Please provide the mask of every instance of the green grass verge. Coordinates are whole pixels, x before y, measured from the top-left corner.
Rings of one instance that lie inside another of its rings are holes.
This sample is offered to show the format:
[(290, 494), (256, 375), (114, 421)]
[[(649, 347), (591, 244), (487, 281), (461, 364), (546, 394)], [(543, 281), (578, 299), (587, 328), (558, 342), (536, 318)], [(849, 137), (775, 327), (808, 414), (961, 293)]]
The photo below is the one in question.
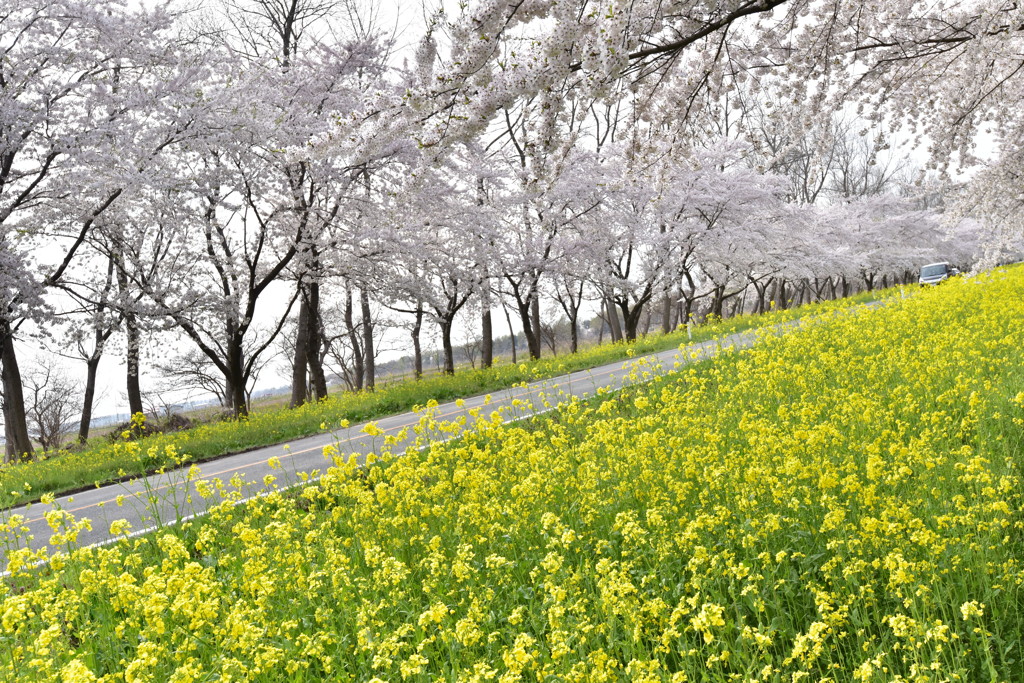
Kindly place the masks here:
[(685, 329), (642, 337), (634, 342), (596, 345), (579, 352), (515, 364), (498, 362), (493, 368), (463, 370), (452, 376), (441, 375), (391, 384), (372, 392), (343, 392), (294, 409), (278, 408), (253, 412), (247, 419), (207, 424), (176, 433), (154, 435), (135, 442), (94, 441), (82, 451), (49, 453), (30, 462), (8, 464), (0, 468), (0, 509), (38, 500), (43, 493), (61, 494), (138, 476), (180, 463), (183, 454), (186, 462), (201, 462), (228, 454), (289, 441), (339, 427), (345, 421), (353, 423), (407, 411), (432, 399), (440, 402), (486, 393), (642, 355), (803, 317), (899, 294), (899, 288), (862, 293), (843, 300), (818, 303), (761, 315), (745, 315), (692, 328), (692, 339)]

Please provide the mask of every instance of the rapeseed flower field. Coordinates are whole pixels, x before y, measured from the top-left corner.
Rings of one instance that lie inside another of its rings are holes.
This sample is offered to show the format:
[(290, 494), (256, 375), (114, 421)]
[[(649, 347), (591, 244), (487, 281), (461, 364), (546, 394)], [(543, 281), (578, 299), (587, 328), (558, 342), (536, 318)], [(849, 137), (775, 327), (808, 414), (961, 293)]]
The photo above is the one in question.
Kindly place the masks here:
[[(512, 424), (482, 413), (460, 439), (400, 456), (385, 452), (365, 469), (330, 451), (335, 466), (302, 490), (278, 491), (237, 505), (231, 482), (202, 482), (201, 493), (225, 498), (208, 517), (134, 538), (122, 524), (118, 544), (59, 555), (39, 569), (27, 553), (14, 553), (0, 588), (0, 679), (33, 681), (502, 681), (1020, 681), (1024, 635), (1021, 462), (1024, 402), (1024, 270), (1014, 269), (942, 285), (872, 310), (840, 311), (737, 353), (590, 401), (567, 403), (540, 420)], [(65, 545), (85, 522), (53, 513), (56, 543)], [(444, 433), (464, 426), (438, 425), (427, 412), (421, 429)]]
[[(769, 313), (708, 320), (691, 328), (682, 327), (670, 333), (643, 336), (631, 343), (608, 343), (591, 346), (574, 353), (512, 363), (498, 359), (492, 368), (461, 368), (454, 376), (440, 375), (382, 383), (373, 391), (342, 391), (295, 408), (281, 407), (256, 410), (243, 419), (206, 423), (184, 431), (152, 435), (138, 440), (110, 440), (102, 435), (81, 449), (44, 453), (27, 462), (0, 463), (0, 509), (35, 501), (47, 493), (60, 494), (109, 482), (140, 477), (146, 473), (179, 466), (184, 455), (189, 462), (201, 462), (220, 455), (283, 442), (319, 433), (343, 424), (404, 412), (432, 400), (444, 401), (494, 392), (526, 382), (546, 379), (651, 352), (675, 348), (681, 343), (709, 340), (757, 327), (775, 325), (856, 303), (893, 297), (898, 288), (859, 293), (849, 298), (818, 302), (795, 308), (773, 310)], [(138, 429), (144, 424), (137, 414), (133, 420)]]

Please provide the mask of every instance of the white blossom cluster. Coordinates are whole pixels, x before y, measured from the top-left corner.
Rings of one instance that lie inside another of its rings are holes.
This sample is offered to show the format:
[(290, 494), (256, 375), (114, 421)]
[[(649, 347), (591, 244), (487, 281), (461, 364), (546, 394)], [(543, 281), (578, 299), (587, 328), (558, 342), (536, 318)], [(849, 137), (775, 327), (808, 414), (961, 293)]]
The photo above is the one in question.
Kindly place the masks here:
[(503, 109), (551, 89), (564, 98), (608, 97), (624, 85), (650, 100), (641, 115), (652, 121), (672, 114), (690, 120), (708, 106), (722, 106), (722, 96), (751, 83), (770, 82), (782, 101), (800, 107), (790, 112), (795, 124), (809, 131), (821, 117), (853, 107), (866, 122), (900, 131), (929, 149), (932, 168), (945, 175), (984, 163), (988, 167), (973, 182), (1010, 184), (1015, 174), (1007, 154), (1006, 179), (998, 182), (1000, 150), (1019, 147), (1024, 8), (997, 0), (874, 0), (738, 0), (710, 3), (697, 0), (592, 3), (578, 0), (536, 0), (520, 3), (491, 0), (468, 3), (464, 13), (451, 22), (453, 41), (450, 54), (440, 56), (431, 87), (416, 89), (409, 99), (428, 125), (420, 140), (433, 146), (447, 137), (461, 142), (481, 132)]
[[(0, 288), (5, 340), (41, 335), (66, 321), (95, 333), (91, 354), (103, 354), (105, 339), (169, 338), (192, 345), (223, 379), (236, 409), (273, 343), (296, 326), (295, 314), (320, 315), (317, 288), (329, 290), (346, 334), (320, 339), (320, 345), (372, 346), (374, 306), (434, 324), (449, 347), (456, 317), (508, 307), (525, 331), (536, 325), (542, 299), (572, 317), (588, 299), (618, 308), (631, 329), (655, 299), (715, 307), (773, 287), (833, 287), (907, 274), (923, 261), (974, 261), (983, 224), (1010, 247), (1023, 230), (1020, 10), (990, 3), (821, 0), (672, 1), (488, 0), (467, 3), (456, 18), (436, 14), (409, 67), (391, 68), (386, 39), (365, 34), (293, 45), (283, 54), (255, 49), (281, 36), (233, 36), (232, 29), (191, 31), (170, 15), (109, 0), (9, 0), (0, 18)], [(917, 136), (931, 148), (931, 178), (971, 164), (979, 168), (967, 188), (935, 198), (911, 196), (911, 184), (886, 166), (892, 129)], [(991, 154), (976, 147), (980, 134), (995, 145)], [(851, 123), (834, 126), (838, 110)]]

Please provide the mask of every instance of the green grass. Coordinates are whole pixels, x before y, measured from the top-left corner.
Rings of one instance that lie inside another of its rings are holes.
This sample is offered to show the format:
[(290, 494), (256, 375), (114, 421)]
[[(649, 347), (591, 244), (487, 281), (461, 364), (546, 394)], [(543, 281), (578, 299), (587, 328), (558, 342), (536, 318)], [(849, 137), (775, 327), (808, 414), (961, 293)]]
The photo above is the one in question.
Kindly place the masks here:
[(281, 407), (254, 412), (245, 420), (210, 423), (180, 432), (150, 436), (135, 442), (94, 441), (82, 451), (49, 453), (30, 462), (5, 465), (0, 470), (0, 509), (38, 500), (45, 493), (58, 495), (135, 477), (184, 462), (203, 462), (220, 456), (284, 442), (338, 428), (347, 421), (353, 423), (404, 412), (433, 399), (440, 402), (477, 395), (667, 349), (787, 321), (837, 308), (868, 302), (898, 293), (898, 288), (862, 293), (847, 299), (808, 305), (758, 316), (745, 315), (692, 328), (692, 340), (684, 328), (668, 334), (647, 335), (634, 342), (596, 345), (579, 352), (515, 364), (500, 363), (489, 369), (464, 369), (451, 376), (439, 375), (389, 384), (372, 392), (341, 392), (321, 401), (293, 409)]

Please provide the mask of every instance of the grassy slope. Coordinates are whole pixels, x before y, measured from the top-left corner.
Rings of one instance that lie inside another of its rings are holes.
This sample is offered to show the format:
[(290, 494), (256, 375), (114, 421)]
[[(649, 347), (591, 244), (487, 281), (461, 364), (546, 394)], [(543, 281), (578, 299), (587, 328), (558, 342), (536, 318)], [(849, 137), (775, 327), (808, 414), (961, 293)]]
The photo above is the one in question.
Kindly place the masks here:
[(0, 649), (0, 672), (17, 681), (144, 671), (158, 679), (244, 676), (251, 680), (624, 680), (1017, 680), (1024, 623), (1020, 451), (1024, 426), (1024, 271), (1013, 277), (953, 284), (868, 314), (843, 316), (603, 400), (574, 403), (533, 424), (480, 425), (464, 439), (360, 472), (345, 464), (296, 497), (276, 495), (218, 509), (204, 521), (73, 556), (51, 572), (21, 574), (0, 590), (0, 612), (10, 624)]
[[(131, 443), (94, 440), (87, 448), (72, 453), (62, 452), (30, 462), (0, 467), (0, 509), (36, 500), (45, 493), (59, 494), (135, 476), (179, 463), (183, 455), (188, 462), (200, 462), (227, 454), (288, 441), (335, 428), (344, 421), (356, 422), (402, 412), (432, 400), (445, 401), (489, 392), (526, 382), (597, 366), (634, 356), (673, 348), (690, 341), (685, 329), (665, 335), (650, 335), (630, 344), (605, 344), (570, 354), (513, 365), (504, 363), (488, 370), (462, 370), (454, 376), (432, 376), (422, 380), (396, 383), (374, 392), (342, 393), (331, 396), (326, 401), (293, 409), (284, 408), (256, 411), (243, 422), (229, 421), (204, 425), (178, 433), (149, 437)], [(833, 308), (861, 303), (892, 294), (895, 289), (860, 294), (842, 301), (821, 303), (759, 316), (742, 316), (693, 329), (693, 342), (798, 318)]]

